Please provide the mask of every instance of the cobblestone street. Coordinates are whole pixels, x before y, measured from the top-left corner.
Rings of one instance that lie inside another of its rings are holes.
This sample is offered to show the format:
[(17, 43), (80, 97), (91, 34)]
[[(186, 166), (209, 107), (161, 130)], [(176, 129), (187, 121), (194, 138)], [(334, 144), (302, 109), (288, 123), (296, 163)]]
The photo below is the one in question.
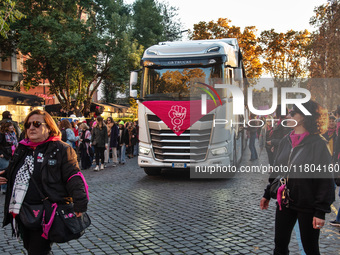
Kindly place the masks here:
[[(267, 182), (267, 177), (260, 174), (238, 173), (234, 179), (190, 179), (189, 173), (166, 171), (160, 176), (147, 176), (137, 164), (137, 158), (128, 160), (124, 166), (108, 167), (98, 173), (88, 169), (84, 173), (90, 188), (89, 214), (92, 220), (92, 224), (81, 239), (67, 243), (53, 246), (53, 254), (195, 254), (272, 254), (273, 247), (275, 203), (271, 201), (269, 210), (262, 212), (259, 208), (259, 203), (265, 186)], [(334, 211), (326, 217), (326, 225), (322, 230), (320, 239), (321, 253), (331, 255), (340, 254), (340, 239), (339, 228), (332, 227), (327, 223), (335, 218)], [(0, 254), (20, 254), (24, 253), (23, 245), (11, 237), (11, 230), (8, 226), (0, 229)], [(291, 254), (300, 254), (299, 247), (295, 232), (293, 232), (292, 241), (290, 246)], [(241, 164), (250, 164), (248, 147)], [(0, 212), (3, 216), (4, 196), (0, 195)], [(266, 164), (266, 154), (262, 153), (260, 161), (252, 164), (261, 163)], [(337, 209), (339, 205), (339, 196), (334, 205)]]

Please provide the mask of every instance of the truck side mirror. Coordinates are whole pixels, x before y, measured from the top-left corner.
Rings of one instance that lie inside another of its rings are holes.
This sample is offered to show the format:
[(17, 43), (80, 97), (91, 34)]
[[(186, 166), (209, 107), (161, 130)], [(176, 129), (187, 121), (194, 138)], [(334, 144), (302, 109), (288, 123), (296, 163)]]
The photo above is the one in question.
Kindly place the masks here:
[(237, 81), (242, 81), (243, 77), (243, 73), (241, 68), (238, 68), (234, 69), (234, 80)]
[(137, 97), (137, 90), (133, 90), (132, 87), (133, 86), (137, 84), (138, 78), (138, 72), (134, 71), (133, 70), (130, 74), (130, 97), (135, 98)]

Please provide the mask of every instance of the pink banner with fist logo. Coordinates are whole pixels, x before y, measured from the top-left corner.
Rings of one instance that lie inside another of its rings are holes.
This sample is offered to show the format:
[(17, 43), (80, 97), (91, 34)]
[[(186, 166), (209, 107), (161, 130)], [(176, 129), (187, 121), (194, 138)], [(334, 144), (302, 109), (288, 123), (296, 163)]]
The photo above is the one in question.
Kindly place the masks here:
[[(193, 124), (203, 117), (204, 115), (201, 114), (201, 100), (196, 100), (194, 101), (151, 101), (143, 102), (143, 106), (144, 105), (156, 115), (175, 133), (179, 136)], [(207, 100), (207, 112), (209, 112), (216, 108), (215, 103), (211, 100)]]

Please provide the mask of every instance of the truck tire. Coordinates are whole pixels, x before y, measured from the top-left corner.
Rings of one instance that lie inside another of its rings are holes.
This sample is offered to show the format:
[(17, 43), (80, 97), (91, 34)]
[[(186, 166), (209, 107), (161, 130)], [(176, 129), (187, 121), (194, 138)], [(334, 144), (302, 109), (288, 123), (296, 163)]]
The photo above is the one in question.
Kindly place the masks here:
[(152, 168), (144, 168), (144, 172), (148, 175), (151, 176), (160, 175), (161, 173), (161, 168), (154, 168), (150, 167)]

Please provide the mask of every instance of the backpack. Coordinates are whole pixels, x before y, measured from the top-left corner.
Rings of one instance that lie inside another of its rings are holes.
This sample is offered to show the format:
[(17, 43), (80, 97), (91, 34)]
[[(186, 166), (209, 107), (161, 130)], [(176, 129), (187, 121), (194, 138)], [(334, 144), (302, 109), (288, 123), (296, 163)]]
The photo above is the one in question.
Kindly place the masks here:
[(61, 140), (65, 142), (67, 141), (67, 134), (65, 129), (64, 129), (60, 132), (62, 133), (62, 137)]

